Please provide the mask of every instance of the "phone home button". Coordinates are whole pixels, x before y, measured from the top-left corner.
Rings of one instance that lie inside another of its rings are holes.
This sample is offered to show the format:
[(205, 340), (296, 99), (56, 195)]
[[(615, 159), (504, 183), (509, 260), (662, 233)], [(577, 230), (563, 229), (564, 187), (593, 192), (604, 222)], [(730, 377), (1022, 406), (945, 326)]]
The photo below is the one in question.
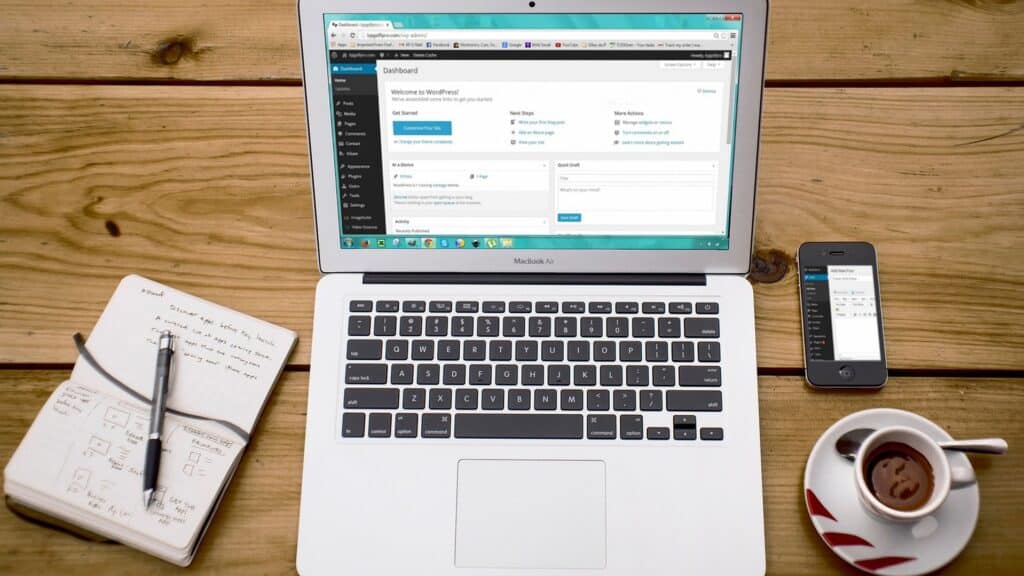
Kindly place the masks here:
[(848, 365), (844, 365), (839, 367), (838, 372), (839, 377), (844, 381), (848, 381), (852, 380), (855, 376), (855, 370)]

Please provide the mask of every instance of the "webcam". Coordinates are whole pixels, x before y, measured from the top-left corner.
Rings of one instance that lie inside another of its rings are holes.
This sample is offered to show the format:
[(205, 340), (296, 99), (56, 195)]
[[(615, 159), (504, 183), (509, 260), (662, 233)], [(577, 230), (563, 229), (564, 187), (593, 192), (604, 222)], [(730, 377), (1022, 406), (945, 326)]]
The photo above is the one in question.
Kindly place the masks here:
[(528, 2), (528, 6), (531, 8), (533, 8), (536, 6), (536, 2), (531, 0), (532, 1)]

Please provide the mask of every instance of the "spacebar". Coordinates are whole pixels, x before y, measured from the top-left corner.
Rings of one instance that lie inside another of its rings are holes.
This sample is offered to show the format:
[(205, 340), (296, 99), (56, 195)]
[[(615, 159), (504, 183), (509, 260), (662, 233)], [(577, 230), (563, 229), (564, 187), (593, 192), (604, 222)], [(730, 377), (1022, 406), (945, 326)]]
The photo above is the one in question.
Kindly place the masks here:
[(582, 439), (584, 431), (582, 414), (455, 414), (455, 438), (513, 439)]

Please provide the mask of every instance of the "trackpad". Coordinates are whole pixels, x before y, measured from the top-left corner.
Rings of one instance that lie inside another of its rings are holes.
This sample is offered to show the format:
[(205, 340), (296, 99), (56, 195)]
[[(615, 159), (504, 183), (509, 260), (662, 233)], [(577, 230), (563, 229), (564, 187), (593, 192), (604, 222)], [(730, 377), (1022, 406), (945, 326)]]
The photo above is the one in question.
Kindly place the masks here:
[(603, 461), (518, 460), (463, 460), (459, 462), (455, 556), (456, 566), (479, 568), (604, 568), (606, 559), (605, 465)]

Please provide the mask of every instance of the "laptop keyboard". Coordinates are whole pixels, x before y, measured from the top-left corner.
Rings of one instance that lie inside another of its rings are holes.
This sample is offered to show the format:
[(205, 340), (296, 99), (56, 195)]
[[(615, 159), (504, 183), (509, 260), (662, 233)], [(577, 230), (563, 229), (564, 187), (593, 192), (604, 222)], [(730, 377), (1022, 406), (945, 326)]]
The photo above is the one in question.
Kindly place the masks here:
[(490, 301), (352, 300), (345, 321), (347, 338), (343, 371), (341, 437), (346, 438), (417, 438), (722, 441), (723, 428), (703, 425), (702, 414), (723, 411), (719, 303), (703, 301)]

